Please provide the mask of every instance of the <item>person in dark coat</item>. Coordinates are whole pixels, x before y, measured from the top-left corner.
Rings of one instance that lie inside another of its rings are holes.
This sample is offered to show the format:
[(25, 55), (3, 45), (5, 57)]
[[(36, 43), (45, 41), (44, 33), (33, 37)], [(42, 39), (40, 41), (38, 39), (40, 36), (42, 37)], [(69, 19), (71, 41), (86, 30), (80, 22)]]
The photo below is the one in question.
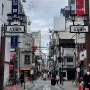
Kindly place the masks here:
[(24, 75), (25, 74), (21, 73), (20, 78), (21, 88), (24, 82)]
[(89, 88), (89, 90), (90, 90), (90, 72), (87, 72), (83, 77), (84, 87), (83, 85), (83, 90), (85, 90), (85, 88)]
[(51, 85), (55, 85), (56, 83), (56, 75), (54, 74), (52, 74), (51, 81)]

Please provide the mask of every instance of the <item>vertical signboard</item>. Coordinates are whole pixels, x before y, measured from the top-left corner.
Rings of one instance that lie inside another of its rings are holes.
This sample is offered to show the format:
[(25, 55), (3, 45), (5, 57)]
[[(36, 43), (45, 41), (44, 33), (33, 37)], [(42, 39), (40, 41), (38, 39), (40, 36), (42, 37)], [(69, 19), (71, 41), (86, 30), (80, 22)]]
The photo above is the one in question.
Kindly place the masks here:
[(81, 34), (77, 34), (77, 43), (85, 43), (85, 33), (79, 33)]
[(76, 12), (77, 16), (82, 16), (80, 15), (84, 14), (84, 0), (76, 0)]
[(12, 36), (11, 39), (11, 48), (16, 48), (18, 45), (18, 36)]
[(12, 0), (12, 20), (15, 20), (18, 16), (18, 0)]

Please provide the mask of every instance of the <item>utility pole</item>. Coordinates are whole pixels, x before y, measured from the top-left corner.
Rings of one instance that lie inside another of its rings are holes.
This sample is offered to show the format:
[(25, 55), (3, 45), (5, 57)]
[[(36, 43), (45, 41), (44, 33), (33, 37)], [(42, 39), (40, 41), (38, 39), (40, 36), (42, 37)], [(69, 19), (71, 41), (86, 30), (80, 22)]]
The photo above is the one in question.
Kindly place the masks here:
[[(85, 39), (86, 43), (87, 57), (87, 68), (90, 63), (90, 29), (89, 31), (89, 32), (84, 35), (86, 35)], [(89, 30), (90, 28), (89, 21), (89, 3), (90, 1), (89, 0), (85, 0), (85, 12), (87, 15), (87, 19), (85, 23), (85, 24), (89, 26)], [(90, 71), (90, 68), (88, 68), (89, 69)]]

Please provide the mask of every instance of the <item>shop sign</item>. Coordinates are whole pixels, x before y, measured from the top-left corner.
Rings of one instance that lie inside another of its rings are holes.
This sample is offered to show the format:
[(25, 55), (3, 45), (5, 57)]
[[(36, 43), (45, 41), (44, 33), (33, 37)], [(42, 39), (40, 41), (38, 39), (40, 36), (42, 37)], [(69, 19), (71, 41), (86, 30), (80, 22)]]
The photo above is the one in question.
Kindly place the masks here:
[(77, 16), (80, 16), (84, 14), (84, 0), (76, 0), (76, 12)]
[(12, 0), (12, 21), (16, 19), (18, 16), (18, 0)]

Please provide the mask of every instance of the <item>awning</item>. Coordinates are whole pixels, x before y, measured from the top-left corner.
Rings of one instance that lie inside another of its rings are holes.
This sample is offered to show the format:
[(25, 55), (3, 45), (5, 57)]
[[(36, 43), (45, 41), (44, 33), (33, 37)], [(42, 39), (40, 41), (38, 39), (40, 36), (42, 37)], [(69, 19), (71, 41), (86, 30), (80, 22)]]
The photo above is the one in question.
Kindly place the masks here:
[(30, 70), (30, 68), (26, 67), (21, 67), (20, 70)]

